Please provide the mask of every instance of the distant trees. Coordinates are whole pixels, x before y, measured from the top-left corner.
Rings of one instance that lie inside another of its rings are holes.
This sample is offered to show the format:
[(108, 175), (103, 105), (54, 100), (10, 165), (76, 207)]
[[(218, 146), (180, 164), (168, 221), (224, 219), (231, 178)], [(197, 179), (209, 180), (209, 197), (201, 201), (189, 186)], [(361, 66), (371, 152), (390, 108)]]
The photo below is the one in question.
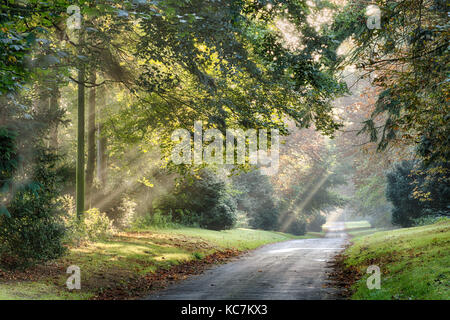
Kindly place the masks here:
[(299, 234), (300, 230), (320, 231), (322, 225), (326, 221), (321, 216), (322, 212), (327, 212), (332, 209), (343, 206), (345, 202), (344, 198), (340, 195), (333, 191), (333, 187), (344, 184), (343, 178), (339, 173), (333, 172), (328, 172), (318, 165), (308, 170), (306, 177), (291, 186), (292, 190), (289, 194), (285, 194), (280, 200), (281, 209), (280, 218), (280, 230), (290, 232), (289, 230), (295, 230), (295, 234)]
[(334, 208), (343, 206), (345, 202), (344, 198), (334, 190), (337, 186), (345, 184), (345, 173), (338, 161), (337, 154), (333, 140), (327, 140), (313, 128), (306, 130), (299, 130), (293, 129), (291, 135), (286, 138), (280, 158), (280, 170), (272, 179), (276, 196), (279, 215), (277, 228), (281, 231), (293, 232), (297, 234), (303, 234), (308, 230), (320, 230), (325, 220), (322, 216)]
[(247, 173), (242, 173), (233, 177), (234, 187), (237, 191), (237, 205), (239, 210), (245, 212), (249, 220), (249, 225), (254, 228), (269, 230), (277, 230), (279, 223), (279, 213), (280, 209), (277, 203), (275, 192), (269, 177), (263, 175), (257, 170), (253, 170)]
[(309, 219), (309, 222), (307, 226), (307, 230), (310, 231), (316, 232), (320, 232), (322, 231), (322, 227), (326, 222), (326, 217), (320, 212), (315, 212), (315, 214), (313, 214), (312, 218)]

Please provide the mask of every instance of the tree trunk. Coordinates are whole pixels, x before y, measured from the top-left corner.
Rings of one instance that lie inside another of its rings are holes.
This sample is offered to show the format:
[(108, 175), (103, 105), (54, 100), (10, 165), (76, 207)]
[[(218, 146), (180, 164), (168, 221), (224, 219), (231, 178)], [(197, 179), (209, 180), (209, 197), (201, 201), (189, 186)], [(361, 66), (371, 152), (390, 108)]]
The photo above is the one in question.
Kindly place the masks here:
[[(95, 139), (96, 125), (95, 121), (96, 113), (96, 88), (92, 87), (89, 91), (88, 104), (88, 129), (87, 146), (88, 150), (87, 157), (86, 180), (87, 201), (90, 209), (93, 203), (93, 196), (94, 192), (93, 187), (94, 174), (96, 157)], [(95, 84), (96, 80), (96, 74), (94, 70), (90, 76), (89, 82)]]
[[(85, 193), (84, 195), (85, 187), (85, 181), (84, 177), (85, 163), (84, 159), (85, 155), (85, 141), (84, 143), (85, 130), (85, 66), (84, 62), (80, 61), (78, 73), (78, 113), (77, 148), (76, 182), (76, 209), (77, 217), (80, 219), (83, 214), (85, 210)], [(80, 44), (82, 44), (82, 36), (80, 33)]]
[[(57, 83), (56, 82), (56, 78), (53, 84), (52, 82), (52, 90), (50, 98), (50, 109), (52, 114), (54, 115), (59, 112), (59, 108), (60, 90)], [(50, 143), (53, 148), (58, 149), (59, 145), (58, 136), (58, 124), (59, 120), (55, 121), (50, 129), (50, 138), (49, 136)]]
[(98, 129), (97, 136), (98, 140), (97, 144), (98, 148), (97, 159), (97, 176), (100, 183), (103, 188), (105, 187), (107, 175), (107, 158), (106, 154), (107, 148), (107, 140), (103, 133), (103, 121), (100, 116), (101, 115), (101, 111), (105, 109), (106, 105), (106, 88), (103, 84), (103, 86), (99, 87), (99, 107), (98, 116), (99, 114), (98, 123)]
[(50, 106), (49, 102), (50, 96), (49, 91), (45, 82), (41, 80), (36, 83), (37, 89), (37, 98), (34, 102), (35, 107), (37, 112), (41, 114), (47, 116), (44, 118), (48, 119), (47, 115), (48, 115), (49, 110)]

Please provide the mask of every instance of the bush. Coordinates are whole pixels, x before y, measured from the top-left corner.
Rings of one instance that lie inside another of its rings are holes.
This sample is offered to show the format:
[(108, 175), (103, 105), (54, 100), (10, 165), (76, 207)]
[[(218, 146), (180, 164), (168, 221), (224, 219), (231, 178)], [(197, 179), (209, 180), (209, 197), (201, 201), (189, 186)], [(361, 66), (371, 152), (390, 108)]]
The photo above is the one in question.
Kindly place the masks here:
[(274, 195), (274, 191), (269, 178), (261, 174), (258, 170), (255, 170), (250, 172), (234, 176), (234, 184), (238, 191), (237, 206), (239, 210), (247, 213), (249, 226), (259, 229), (268, 230), (275, 230), (278, 228), (279, 210), (275, 203)]
[(295, 217), (286, 230), (286, 232), (290, 233), (294, 235), (299, 235), (297, 236), (303, 235), (306, 233), (306, 229), (307, 225), (306, 221), (301, 217)]
[(392, 215), (392, 221), (394, 225), (399, 225), (403, 227), (408, 227), (413, 225), (413, 220), (422, 216), (422, 208), (419, 200), (413, 197), (414, 183), (415, 178), (412, 172), (415, 163), (411, 161), (404, 161), (395, 166), (393, 170), (387, 174), (387, 179), (386, 196), (388, 200), (392, 202), (393, 206)]
[(85, 212), (79, 220), (77, 217), (73, 198), (68, 195), (61, 198), (61, 202), (66, 214), (64, 220), (67, 230), (66, 242), (77, 245), (84, 241), (91, 241), (100, 240), (108, 238), (114, 234), (113, 222), (108, 218), (106, 214), (101, 212), (97, 208), (93, 208)]
[(0, 216), (0, 255), (1, 263), (9, 267), (26, 267), (40, 262), (58, 258), (65, 252), (62, 242), (65, 233), (65, 229), (57, 201), (57, 187), (58, 179), (54, 169), (57, 157), (43, 149), (35, 148), (35, 162), (32, 166), (29, 162), (23, 163), (20, 174), (14, 176), (16, 181), (12, 182), (13, 171), (3, 170), (8, 166), (4, 164), (15, 158), (12, 154), (8, 155), (4, 153), (0, 154), (0, 188), (1, 192), (0, 196), (2, 212)]
[(226, 183), (213, 172), (208, 170), (204, 170), (200, 172), (198, 177), (195, 177), (190, 181), (186, 179), (176, 187), (172, 193), (162, 198), (155, 206), (162, 214), (171, 216), (173, 222), (186, 225), (196, 225), (204, 228), (216, 230), (228, 229), (232, 227), (236, 221), (236, 204), (233, 198), (229, 195), (229, 191)]
[(449, 210), (450, 189), (448, 177), (445, 173), (440, 173), (448, 169), (448, 163), (444, 164), (438, 165), (432, 170), (415, 161), (403, 161), (395, 166), (393, 170), (387, 174), (387, 181), (386, 196), (388, 200), (392, 202), (393, 207), (392, 214), (392, 223), (404, 227), (409, 227), (415, 225), (415, 220), (429, 215), (442, 216), (449, 216)]
[(164, 215), (160, 210), (154, 210), (156, 211), (152, 214), (148, 214), (142, 217), (137, 218), (133, 224), (134, 228), (144, 228), (151, 227), (164, 229), (165, 228), (172, 228), (177, 226), (178, 225), (172, 222), (172, 217), (169, 213)]
[(429, 225), (437, 223), (441, 221), (447, 220), (449, 219), (448, 217), (444, 217), (440, 215), (428, 215), (430, 216), (419, 217), (421, 218), (414, 219), (414, 226), (422, 226)]
[(87, 240), (93, 241), (108, 238), (114, 234), (113, 224), (106, 214), (101, 212), (96, 208), (92, 208), (83, 214), (80, 225)]
[(326, 221), (326, 219), (323, 215), (319, 213), (315, 213), (309, 222), (307, 228), (310, 231), (317, 232), (321, 232), (322, 230), (322, 225), (324, 225)]
[(278, 224), (279, 210), (275, 205), (272, 199), (268, 199), (265, 201), (261, 201), (258, 209), (251, 215), (250, 224), (254, 228), (266, 230), (275, 230), (278, 228)]
[(222, 200), (218, 203), (210, 210), (204, 211), (201, 215), (200, 221), (200, 226), (207, 229), (216, 230), (230, 229), (236, 222), (236, 217), (235, 210), (236, 210), (231, 201)]
[(123, 229), (131, 227), (132, 224), (135, 219), (136, 212), (136, 208), (137, 204), (133, 200), (128, 197), (124, 197), (122, 200), (121, 204), (118, 208), (119, 213), (114, 220), (114, 224), (119, 228)]

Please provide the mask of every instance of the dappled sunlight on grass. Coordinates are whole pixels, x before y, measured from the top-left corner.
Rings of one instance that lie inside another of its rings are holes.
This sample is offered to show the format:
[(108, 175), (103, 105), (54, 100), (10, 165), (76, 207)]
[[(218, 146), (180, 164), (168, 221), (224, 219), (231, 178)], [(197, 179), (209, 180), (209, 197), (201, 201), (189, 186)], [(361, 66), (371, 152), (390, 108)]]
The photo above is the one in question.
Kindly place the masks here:
[(93, 295), (91, 294), (64, 291), (61, 287), (51, 284), (36, 282), (17, 282), (8, 284), (0, 283), (0, 300), (32, 300), (36, 299), (45, 300), (61, 300), (65, 299), (78, 300), (87, 299)]
[(168, 253), (170, 254), (165, 254), (158, 256), (154, 258), (157, 261), (161, 261), (168, 262), (172, 261), (177, 262), (185, 260), (188, 260), (192, 258), (192, 256), (191, 254), (181, 253), (171, 253), (173, 254)]
[(178, 228), (180, 229), (162, 230), (160, 231), (164, 233), (169, 232), (172, 234), (182, 235), (206, 240), (214, 243), (218, 246), (222, 248), (252, 249), (253, 249), (264, 244), (288, 240), (291, 239), (299, 239), (311, 236), (295, 236), (279, 232), (266, 231), (243, 228), (232, 229), (230, 230), (216, 231), (203, 229), (189, 228)]
[[(33, 281), (15, 282), (14, 285), (0, 282), (0, 298), (7, 299), (87, 299), (120, 283), (126, 283), (138, 277), (153, 273), (187, 261), (201, 259), (210, 254), (221, 250), (230, 249), (246, 250), (255, 248), (265, 244), (299, 238), (314, 237), (310, 235), (298, 237), (283, 233), (242, 228), (222, 231), (215, 231), (196, 228), (181, 227), (173, 229), (158, 229), (136, 230), (128, 232), (121, 232), (108, 239), (94, 242), (70, 249), (68, 254), (55, 262), (59, 269), (47, 277), (42, 277)], [(80, 291), (68, 291), (65, 285), (68, 275), (64, 272), (69, 265), (76, 265), (80, 267), (82, 279), (82, 287)]]

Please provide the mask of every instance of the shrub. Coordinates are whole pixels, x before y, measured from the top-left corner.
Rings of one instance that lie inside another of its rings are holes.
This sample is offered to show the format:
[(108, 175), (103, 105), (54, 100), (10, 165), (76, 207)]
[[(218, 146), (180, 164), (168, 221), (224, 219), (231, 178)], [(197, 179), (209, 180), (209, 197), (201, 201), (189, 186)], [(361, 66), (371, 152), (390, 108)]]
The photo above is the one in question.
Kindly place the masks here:
[(309, 222), (307, 228), (309, 231), (320, 232), (322, 231), (322, 225), (325, 224), (326, 220), (326, 219), (323, 215), (319, 213), (315, 213)]
[(393, 170), (387, 174), (387, 179), (386, 196), (388, 200), (392, 202), (393, 206), (392, 215), (392, 221), (394, 225), (399, 225), (405, 227), (412, 226), (413, 220), (422, 216), (422, 208), (418, 199), (413, 197), (414, 185), (413, 183), (415, 178), (412, 172), (415, 163), (411, 161), (404, 161), (395, 166)]
[[(15, 157), (4, 153), (0, 154), (0, 182), (1, 193), (0, 197), (3, 214), (0, 213), (0, 256), (2, 264), (11, 267), (26, 267), (40, 262), (58, 258), (64, 253), (65, 249), (62, 244), (62, 240), (65, 234), (65, 230), (57, 201), (56, 202), (58, 191), (57, 187), (58, 179), (54, 169), (58, 157), (38, 147), (33, 151), (35, 156), (33, 165), (28, 162), (22, 164), (21, 172), (15, 176), (15, 182), (11, 179), (13, 172), (2, 169), (7, 168), (6, 163)], [(16, 157), (16, 165), (21, 161)]]
[(164, 229), (165, 228), (170, 228), (178, 226), (176, 224), (172, 222), (172, 218), (170, 214), (165, 214), (164, 216), (160, 210), (156, 210), (151, 214), (146, 214), (145, 216), (137, 218), (132, 225), (137, 228), (144, 228), (151, 227)]
[(429, 225), (437, 223), (441, 221), (447, 220), (449, 219), (448, 217), (444, 217), (440, 215), (428, 215), (430, 216), (426, 216), (415, 219), (414, 220), (413, 222), (414, 226), (422, 226)]
[(275, 203), (274, 194), (274, 190), (268, 177), (261, 174), (258, 170), (255, 170), (250, 172), (234, 176), (234, 184), (238, 191), (237, 202), (237, 208), (241, 211), (246, 212), (248, 217), (248, 224), (253, 228), (268, 230), (275, 230), (278, 228), (279, 210)]
[(83, 214), (81, 221), (81, 225), (85, 234), (87, 239), (93, 241), (107, 238), (113, 235), (114, 231), (112, 221), (108, 218), (106, 214), (101, 212), (96, 208), (92, 208)]
[(77, 245), (84, 241), (94, 241), (108, 238), (114, 234), (113, 222), (108, 218), (106, 214), (101, 212), (97, 208), (93, 208), (85, 212), (79, 220), (76, 214), (73, 197), (66, 195), (61, 197), (60, 201), (65, 212), (65, 218), (64, 220), (67, 230), (66, 242)]
[(200, 220), (200, 227), (213, 230), (218, 230), (229, 229), (235, 225), (236, 219), (235, 208), (231, 201), (222, 200), (214, 206), (211, 210), (207, 210), (202, 213)]
[(395, 166), (393, 170), (387, 174), (387, 181), (386, 196), (388, 200), (392, 202), (393, 207), (392, 214), (392, 223), (404, 227), (409, 227), (415, 225), (415, 220), (428, 215), (445, 216), (449, 216), (449, 209), (450, 189), (447, 175), (441, 171), (448, 170), (448, 163), (439, 165), (432, 170), (415, 161), (403, 161)]
[(162, 214), (171, 216), (173, 222), (186, 225), (197, 225), (203, 228), (218, 230), (231, 228), (236, 221), (236, 204), (234, 200), (230, 195), (226, 183), (213, 172), (208, 170), (203, 170), (199, 174), (190, 181), (186, 179), (176, 187), (172, 193), (160, 199), (159, 203), (155, 206)]
[(306, 222), (302, 217), (295, 217), (286, 230), (286, 232), (290, 233), (294, 235), (304, 235), (306, 232), (307, 223)]
[(121, 204), (118, 208), (118, 214), (114, 220), (114, 224), (119, 228), (124, 229), (130, 227), (135, 219), (136, 212), (136, 208), (137, 204), (133, 200), (128, 197), (124, 197), (122, 200)]
[(266, 230), (275, 230), (278, 228), (278, 224), (279, 210), (275, 205), (272, 199), (268, 199), (265, 201), (261, 201), (258, 210), (255, 210), (252, 215), (250, 221), (250, 225), (255, 228)]

